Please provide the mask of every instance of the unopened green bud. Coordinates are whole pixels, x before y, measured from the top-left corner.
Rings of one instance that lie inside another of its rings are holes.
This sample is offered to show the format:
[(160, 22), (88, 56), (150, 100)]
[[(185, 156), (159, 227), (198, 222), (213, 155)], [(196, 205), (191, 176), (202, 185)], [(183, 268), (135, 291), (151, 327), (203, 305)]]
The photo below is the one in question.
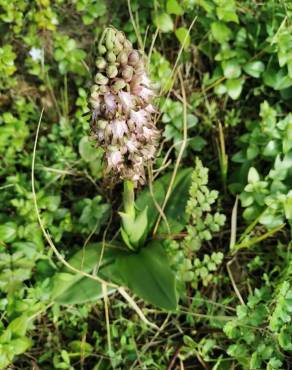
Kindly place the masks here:
[(100, 91), (95, 91), (91, 93), (91, 99), (98, 100), (100, 95), (99, 92)]
[(125, 34), (124, 36), (123, 32), (119, 31), (117, 31), (116, 35), (116, 39), (122, 44), (124, 43), (125, 39)]
[(108, 122), (105, 120), (98, 120), (97, 123), (98, 128), (102, 129), (103, 131), (106, 127)]
[(99, 94), (98, 93), (94, 93), (90, 98), (90, 103), (92, 107), (92, 108), (97, 109), (101, 106), (100, 105)]
[(111, 29), (109, 29), (106, 34), (105, 43), (107, 50), (112, 50), (114, 46), (114, 42), (115, 36), (114, 31)]
[(114, 91), (115, 92), (117, 93), (118, 92), (126, 86), (126, 82), (122, 79), (117, 79), (113, 85), (112, 87)]
[(133, 67), (132, 67), (128, 65), (126, 66), (125, 66), (122, 72), (122, 76), (125, 81), (127, 82), (131, 81), (133, 74)]
[(99, 54), (103, 55), (104, 54), (108, 51), (107, 50), (105, 46), (104, 45), (100, 45), (99, 44), (98, 49)]
[(105, 94), (109, 92), (110, 90), (108, 85), (101, 85), (100, 88), (100, 92), (103, 94)]
[(111, 63), (114, 63), (116, 60), (116, 55), (111, 51), (109, 51), (106, 55), (107, 60)]
[(102, 70), (106, 68), (107, 64), (106, 60), (102, 57), (98, 57), (96, 61), (96, 65), (98, 69)]
[(100, 85), (106, 85), (108, 82), (108, 78), (101, 73), (97, 73), (95, 77), (95, 82)]
[(115, 78), (117, 76), (118, 72), (118, 71), (117, 67), (113, 64), (112, 64), (108, 66), (106, 70), (107, 76), (110, 78)]
[(118, 56), (117, 59), (118, 62), (122, 65), (123, 65), (127, 64), (128, 60), (128, 53), (125, 51), (121, 51)]
[(116, 42), (114, 47), (113, 50), (114, 54), (117, 55), (120, 53), (123, 48), (123, 47), (120, 43)]
[(91, 94), (92, 94), (99, 91), (99, 86), (95, 84), (95, 86), (94, 84), (91, 88)]
[(132, 44), (129, 40), (125, 40), (124, 44), (124, 48), (130, 50), (133, 48)]

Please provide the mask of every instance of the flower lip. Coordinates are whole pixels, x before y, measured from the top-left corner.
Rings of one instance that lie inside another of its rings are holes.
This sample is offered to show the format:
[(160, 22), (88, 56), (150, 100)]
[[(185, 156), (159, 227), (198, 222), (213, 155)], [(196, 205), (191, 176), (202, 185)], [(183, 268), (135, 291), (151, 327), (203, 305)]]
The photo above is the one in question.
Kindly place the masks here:
[(128, 132), (128, 128), (126, 123), (125, 120), (115, 119), (117, 120), (112, 121), (111, 124), (111, 128), (113, 136), (114, 137), (120, 139), (124, 136), (124, 134)]
[(134, 104), (134, 96), (130, 93), (124, 91), (120, 91), (118, 94), (120, 100), (123, 107), (125, 111), (127, 111), (133, 108)]
[(131, 118), (135, 123), (137, 126), (141, 126), (145, 124), (146, 123), (148, 119), (148, 115), (146, 111), (143, 109), (141, 109), (137, 111), (138, 112), (132, 110), (130, 114)]
[(116, 109), (116, 102), (114, 94), (108, 93), (104, 95), (104, 99), (107, 111), (113, 113), (115, 113)]

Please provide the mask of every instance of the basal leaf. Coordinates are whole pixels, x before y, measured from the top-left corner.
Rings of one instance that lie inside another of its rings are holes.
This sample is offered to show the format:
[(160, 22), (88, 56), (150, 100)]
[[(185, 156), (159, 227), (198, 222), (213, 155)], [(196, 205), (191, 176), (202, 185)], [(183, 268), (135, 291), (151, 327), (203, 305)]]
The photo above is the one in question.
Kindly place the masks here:
[[(174, 182), (171, 194), (165, 208), (164, 213), (167, 219), (171, 232), (178, 232), (182, 230), (187, 220), (185, 213), (185, 209), (188, 198), (190, 183), (191, 185), (191, 177), (192, 169), (190, 168), (179, 171)], [(161, 208), (171, 179), (172, 173), (170, 173), (153, 182), (153, 193), (155, 200), (154, 201), (149, 189), (144, 190), (136, 200), (136, 206), (141, 210), (148, 206), (148, 233), (153, 227), (157, 219), (159, 212), (155, 204), (155, 201)], [(162, 220), (160, 225), (159, 232), (165, 233), (168, 232), (167, 224)]]
[(177, 300), (175, 284), (175, 277), (168, 263), (167, 255), (166, 254), (161, 243), (157, 241), (153, 241), (143, 248), (137, 253), (120, 252), (111, 268), (112, 277), (119, 284), (127, 286), (131, 291), (152, 304), (166, 310), (176, 310)]
[[(90, 278), (85, 277), (66, 268), (54, 275), (52, 282), (52, 299), (59, 303), (64, 304), (83, 303), (96, 300), (102, 297), (102, 291), (101, 284)], [(89, 273), (97, 266), (100, 256), (102, 245), (101, 243), (97, 244), (90, 244), (84, 249), (79, 250), (76, 254), (72, 256), (68, 263), (79, 270)], [(100, 271), (113, 260), (115, 252), (106, 247), (100, 268)]]

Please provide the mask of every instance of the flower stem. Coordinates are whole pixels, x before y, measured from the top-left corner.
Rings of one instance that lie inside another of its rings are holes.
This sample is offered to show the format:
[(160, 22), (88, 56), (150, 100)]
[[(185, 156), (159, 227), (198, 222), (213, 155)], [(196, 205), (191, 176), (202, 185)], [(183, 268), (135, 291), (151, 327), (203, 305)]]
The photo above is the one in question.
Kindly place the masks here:
[(124, 212), (134, 218), (135, 218), (135, 198), (134, 187), (134, 183), (133, 181), (125, 180), (124, 183), (123, 201), (124, 207)]

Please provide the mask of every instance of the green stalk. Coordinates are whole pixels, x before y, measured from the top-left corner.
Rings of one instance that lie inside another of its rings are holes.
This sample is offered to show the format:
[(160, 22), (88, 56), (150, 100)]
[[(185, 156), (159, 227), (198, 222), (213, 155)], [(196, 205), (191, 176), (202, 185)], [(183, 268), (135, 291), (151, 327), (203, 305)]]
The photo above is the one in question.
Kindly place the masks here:
[(123, 201), (124, 207), (124, 212), (128, 215), (134, 218), (135, 220), (135, 198), (134, 187), (134, 183), (133, 181), (125, 180), (124, 183)]

